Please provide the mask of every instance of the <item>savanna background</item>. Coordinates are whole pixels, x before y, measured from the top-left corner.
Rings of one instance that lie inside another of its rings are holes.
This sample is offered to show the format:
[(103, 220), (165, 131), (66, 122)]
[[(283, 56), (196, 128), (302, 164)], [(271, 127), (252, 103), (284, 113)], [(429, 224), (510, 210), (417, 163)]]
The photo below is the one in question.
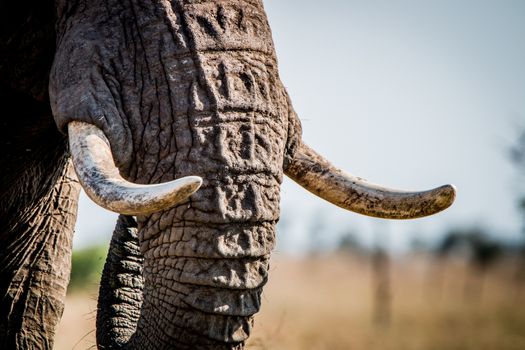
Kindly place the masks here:
[[(520, 0), (362, 1), (353, 0), (299, 1), (266, 0), (265, 5), (274, 36), (283, 81), (302, 120), (304, 140), (341, 168), (376, 182), (402, 188), (425, 189), (452, 182), (458, 187), (458, 199), (450, 209), (433, 217), (405, 222), (373, 219), (346, 212), (321, 201), (286, 179), (282, 189), (282, 216), (278, 229), (278, 245), (273, 254), (270, 278), (263, 295), (263, 304), (247, 347), (255, 349), (525, 349), (525, 117), (525, 2)], [(94, 326), (98, 282), (116, 216), (92, 205), (84, 195), (81, 200), (74, 246), (73, 269), (65, 312), (57, 334), (56, 349), (86, 349), (95, 347)]]

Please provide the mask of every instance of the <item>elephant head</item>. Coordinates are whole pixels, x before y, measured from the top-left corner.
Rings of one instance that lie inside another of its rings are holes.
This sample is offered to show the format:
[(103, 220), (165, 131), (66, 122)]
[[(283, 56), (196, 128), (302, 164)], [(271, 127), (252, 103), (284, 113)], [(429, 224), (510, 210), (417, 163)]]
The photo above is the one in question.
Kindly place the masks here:
[[(450, 206), (455, 196), (455, 189), (449, 185), (425, 192), (405, 192), (378, 186), (336, 168), (301, 141), (301, 125), (279, 76), (271, 33), (261, 0), (198, 1), (194, 0), (104, 0), (57, 0), (57, 47), (50, 77), (50, 100), (55, 120), (60, 130), (69, 135), (70, 149), (78, 177), (87, 194), (99, 205), (123, 214), (136, 216), (139, 247), (144, 259), (141, 309), (132, 328), (137, 330), (117, 346), (142, 349), (173, 348), (241, 348), (250, 333), (254, 314), (260, 309), (262, 288), (267, 279), (269, 259), (275, 240), (275, 225), (279, 218), (279, 187), (285, 174), (316, 195), (346, 209), (367, 215), (385, 218), (406, 219), (433, 214)], [(119, 221), (124, 228), (133, 226), (131, 218)]]

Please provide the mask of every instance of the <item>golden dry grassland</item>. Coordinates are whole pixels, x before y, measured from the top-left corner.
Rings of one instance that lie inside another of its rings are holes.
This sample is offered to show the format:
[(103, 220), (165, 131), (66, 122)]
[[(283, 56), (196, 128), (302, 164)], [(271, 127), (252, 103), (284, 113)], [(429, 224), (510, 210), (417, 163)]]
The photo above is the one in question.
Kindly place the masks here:
[[(369, 257), (358, 258), (344, 254), (311, 257), (307, 259), (294, 259), (274, 253), (269, 281), (264, 291), (262, 311), (256, 316), (255, 328), (246, 349), (275, 350), (336, 350), (340, 349), (373, 350), (468, 350), (521, 350), (525, 349), (525, 289), (516, 277), (517, 264), (509, 259), (492, 268), (482, 277), (462, 261), (441, 261), (428, 257), (414, 257), (398, 259), (390, 265), (390, 303), (383, 307), (384, 319), (379, 323), (374, 321), (376, 284)], [(55, 349), (86, 349), (94, 347), (94, 325), (96, 292), (69, 295), (56, 343)]]

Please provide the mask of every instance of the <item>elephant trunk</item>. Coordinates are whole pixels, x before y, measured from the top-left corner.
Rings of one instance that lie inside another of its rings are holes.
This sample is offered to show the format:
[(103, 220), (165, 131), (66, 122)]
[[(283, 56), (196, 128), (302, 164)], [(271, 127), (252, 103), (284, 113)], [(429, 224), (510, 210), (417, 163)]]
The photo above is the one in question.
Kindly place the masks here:
[[(262, 288), (267, 280), (270, 254), (275, 242), (275, 228), (278, 212), (273, 206), (278, 204), (279, 197), (274, 194), (274, 185), (256, 191), (251, 187), (255, 184), (276, 181), (274, 177), (261, 174), (251, 174), (228, 180), (205, 181), (201, 189), (192, 196), (190, 201), (170, 210), (147, 216), (138, 217), (138, 239), (144, 260), (143, 272), (144, 282), (142, 305), (137, 302), (136, 292), (141, 285), (140, 280), (132, 276), (138, 272), (135, 264), (136, 250), (131, 249), (133, 226), (128, 217), (120, 217), (114, 235), (101, 286), (97, 332), (98, 343), (105, 348), (117, 348), (142, 349), (167, 347), (181, 349), (242, 349), (253, 325), (253, 315), (260, 310)], [(209, 201), (211, 192), (226, 194), (216, 196), (223, 205), (215, 205)], [(227, 188), (233, 185), (244, 188), (234, 193)], [(133, 317), (140, 309), (140, 317), (136, 323)]]
[[(267, 280), (270, 252), (274, 244), (274, 223), (245, 223), (208, 225), (194, 222), (181, 222), (175, 226), (159, 231), (150, 226), (142, 232), (141, 246), (145, 257), (144, 273), (145, 279), (144, 295), (141, 317), (138, 323), (137, 332), (131, 340), (130, 348), (165, 347), (211, 349), (240, 349), (250, 333), (253, 323), (252, 316), (260, 310), (262, 288)], [(141, 224), (147, 227), (149, 219)], [(164, 216), (171, 216), (167, 212)]]
[(143, 259), (139, 246), (136, 221), (133, 217), (120, 215), (115, 228), (100, 283), (96, 327), (97, 347), (101, 349), (119, 349), (125, 346), (135, 332), (142, 304), (142, 291), (144, 286), (143, 269)]

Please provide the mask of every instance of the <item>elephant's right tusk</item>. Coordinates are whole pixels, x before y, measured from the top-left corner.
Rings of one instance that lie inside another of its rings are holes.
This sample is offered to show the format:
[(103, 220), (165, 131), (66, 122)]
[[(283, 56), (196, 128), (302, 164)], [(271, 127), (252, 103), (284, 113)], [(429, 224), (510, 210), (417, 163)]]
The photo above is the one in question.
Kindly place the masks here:
[(69, 141), (74, 167), (80, 182), (86, 193), (94, 202), (106, 209), (125, 215), (144, 215), (172, 208), (189, 197), (193, 193), (198, 190), (202, 183), (202, 178), (195, 176), (190, 176), (164, 183), (147, 185), (131, 183), (122, 178), (114, 162), (107, 138), (100, 129), (88, 123), (73, 121), (68, 124)]
[(454, 185), (447, 185), (426, 191), (405, 191), (388, 188), (370, 183), (363, 179), (344, 172), (335, 167), (302, 142), (296, 151), (294, 158), (286, 170), (286, 175), (314, 194), (342, 208), (365, 215), (389, 219), (410, 219), (422, 217), (434, 214), (447, 208), (455, 201), (456, 191)]

